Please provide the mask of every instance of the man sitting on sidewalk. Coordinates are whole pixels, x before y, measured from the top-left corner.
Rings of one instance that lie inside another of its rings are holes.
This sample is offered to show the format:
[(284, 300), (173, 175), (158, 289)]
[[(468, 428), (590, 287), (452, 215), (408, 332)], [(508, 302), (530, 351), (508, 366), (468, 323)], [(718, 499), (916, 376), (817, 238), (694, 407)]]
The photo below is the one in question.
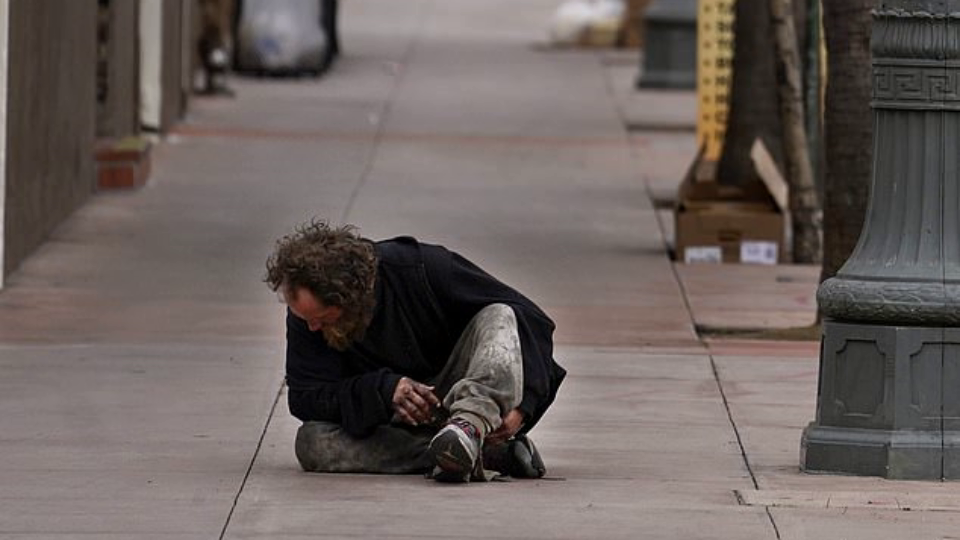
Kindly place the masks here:
[(289, 409), (302, 422), (295, 445), (297, 458), (306, 471), (390, 473), (431, 472), (437, 480), (458, 481), (488, 478), (485, 468), (516, 477), (541, 477), (545, 467), (527, 434), (551, 404), (566, 373), (552, 358), (553, 322), (531, 301), (454, 252), (407, 237), (375, 242), (359, 237), (352, 226), (334, 227), (315, 221), (298, 227), (295, 233), (280, 239), (267, 263), (266, 283), (287, 303), (287, 376)]

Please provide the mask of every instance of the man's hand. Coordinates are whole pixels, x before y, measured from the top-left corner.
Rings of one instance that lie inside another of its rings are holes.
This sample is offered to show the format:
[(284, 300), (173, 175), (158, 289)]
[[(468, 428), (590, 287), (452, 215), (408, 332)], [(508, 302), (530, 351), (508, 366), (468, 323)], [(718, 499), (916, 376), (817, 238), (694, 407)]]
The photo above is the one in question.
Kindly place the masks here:
[(511, 410), (503, 417), (501, 426), (486, 437), (485, 444), (498, 445), (504, 443), (518, 432), (525, 422), (524, 414), (516, 408)]
[(436, 408), (440, 406), (440, 401), (433, 392), (434, 388), (415, 381), (407, 377), (402, 377), (396, 386), (392, 401), (394, 410), (398, 417), (404, 422), (414, 426), (431, 421)]

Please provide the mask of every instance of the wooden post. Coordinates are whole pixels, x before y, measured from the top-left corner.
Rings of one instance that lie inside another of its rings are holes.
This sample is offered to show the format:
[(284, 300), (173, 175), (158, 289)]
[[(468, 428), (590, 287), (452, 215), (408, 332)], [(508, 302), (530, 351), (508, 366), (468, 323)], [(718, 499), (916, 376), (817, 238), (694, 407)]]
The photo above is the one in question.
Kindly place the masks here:
[(785, 153), (790, 189), (790, 208), (793, 220), (793, 247), (794, 261), (800, 263), (820, 263), (821, 257), (822, 215), (815, 184), (805, 126), (800, 60), (791, 0), (770, 0), (771, 19), (778, 62), (780, 107), (783, 130)]

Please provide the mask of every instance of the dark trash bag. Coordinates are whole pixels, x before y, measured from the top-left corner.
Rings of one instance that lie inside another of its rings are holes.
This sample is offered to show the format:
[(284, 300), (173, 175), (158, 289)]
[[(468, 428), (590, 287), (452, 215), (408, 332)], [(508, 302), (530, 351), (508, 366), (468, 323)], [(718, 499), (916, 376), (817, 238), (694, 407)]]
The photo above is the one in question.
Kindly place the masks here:
[(237, 70), (273, 74), (306, 73), (320, 74), (328, 66), (331, 55), (331, 41), (321, 25), (326, 3), (322, 0), (241, 0), (237, 34)]

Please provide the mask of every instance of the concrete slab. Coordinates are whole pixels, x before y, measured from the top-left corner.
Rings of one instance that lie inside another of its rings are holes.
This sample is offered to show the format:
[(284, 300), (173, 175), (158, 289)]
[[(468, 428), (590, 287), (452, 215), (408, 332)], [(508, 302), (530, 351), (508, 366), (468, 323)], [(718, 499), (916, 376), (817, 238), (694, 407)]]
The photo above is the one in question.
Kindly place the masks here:
[[(691, 512), (674, 509), (651, 509), (637, 503), (611, 504), (588, 502), (573, 506), (560, 507), (537, 503), (533, 496), (526, 497), (522, 506), (503, 506), (465, 496), (454, 496), (454, 490), (465, 488), (450, 488), (437, 505), (435, 496), (429, 498), (431, 513), (444, 516), (452, 523), (471, 523), (480, 511), (488, 519), (463, 531), (454, 532), (457, 538), (478, 539), (484, 538), (525, 539), (589, 538), (634, 539), (638, 531), (643, 531), (644, 538), (668, 540), (679, 537), (696, 539), (774, 538), (767, 515), (760, 509), (738, 510), (735, 515), (708, 511)], [(322, 538), (367, 537), (376, 536), (380, 530), (394, 531), (389, 537), (409, 539), (432, 537), (449, 537), (451, 526), (442, 526), (418, 516), (426, 501), (411, 495), (403, 511), (385, 512), (376, 504), (321, 505), (310, 501), (285, 505), (267, 503), (245, 514), (229, 532), (226, 538), (250, 538), (254, 537), (293, 538), (305, 537)], [(358, 506), (369, 517), (363, 525), (342, 518), (341, 510), (351, 511)], [(505, 487), (516, 491), (515, 485)]]
[[(696, 340), (674, 279), (665, 270), (664, 250), (659, 235), (636, 236), (632, 230), (656, 230), (655, 218), (646, 201), (642, 185), (627, 172), (632, 162), (623, 146), (572, 148), (552, 143), (490, 140), (473, 144), (397, 143), (381, 150), (351, 214), (374, 237), (404, 233), (452, 246), (538, 301), (558, 321), (558, 342), (574, 344), (637, 345), (689, 342)], [(592, 163), (604, 163), (604, 177), (585, 177), (582, 171), (593, 167)], [(574, 207), (566, 203), (572, 195), (579, 201)], [(645, 280), (631, 279), (636, 275), (652, 276)], [(457, 220), (456, 229), (444, 225)]]
[(170, 535), (188, 537), (200, 531), (208, 538), (219, 533), (232, 501), (228, 498), (218, 501), (199, 499), (192, 500), (188, 499), (159, 501), (126, 501), (118, 498), (102, 499), (81, 498), (68, 500), (51, 501), (44, 499), (16, 499), (3, 501), (4, 509), (0, 516), (0, 531), (16, 534), (28, 532), (41, 535), (101, 535), (106, 538), (114, 535), (139, 538), (143, 535)]
[(779, 358), (788, 357), (806, 359), (817, 358), (819, 354), (820, 341), (780, 341), (752, 340), (721, 337), (704, 337), (703, 342), (713, 356), (743, 356)]
[(781, 538), (785, 540), (798, 540), (822, 538), (842, 538), (850, 540), (883, 539), (894, 539), (907, 538), (929, 540), (940, 540), (957, 538), (956, 532), (960, 523), (960, 515), (951, 513), (929, 512), (906, 512), (850, 508), (830, 510), (786, 509), (775, 508), (770, 510), (778, 526)]
[[(127, 533), (121, 533), (117, 534), (106, 532), (86, 533), (78, 532), (76, 533), (63, 534), (57, 533), (17, 533), (5, 534), (4, 538), (8, 540), (61, 540), (66, 536), (83, 540), (94, 540), (103, 538), (107, 539), (128, 537)], [(199, 540), (209, 538), (209, 536), (203, 535), (171, 533), (172, 534), (162, 533), (141, 532), (137, 534), (137, 539), (150, 540)]]
[(186, 538), (194, 535), (213, 536), (219, 532), (229, 512), (281, 384), (278, 365), (281, 349), (270, 345), (248, 343), (240, 345), (203, 346), (178, 344), (126, 345), (0, 346), (0, 456), (0, 537), (15, 533), (144, 536), (161, 533)]
[[(364, 168), (367, 157), (364, 143), (313, 143), (300, 141), (244, 140), (242, 156), (238, 156), (235, 138), (192, 138), (184, 144), (163, 143), (155, 164), (155, 173), (146, 189), (136, 194), (100, 196), (74, 214), (10, 280), (0, 300), (0, 340), (7, 342), (82, 342), (119, 340), (222, 340), (224, 336), (267, 338), (282, 336), (281, 305), (261, 282), (265, 259), (276, 238), (310, 216), (338, 213), (350, 196), (353, 184)], [(270, 187), (280, 173), (283, 177), (282, 187)], [(93, 313), (97, 316), (78, 317), (76, 313)]]
[(664, 349), (608, 347), (556, 346), (554, 355), (564, 360), (564, 364), (569, 374), (585, 377), (619, 377), (641, 379), (663, 379), (681, 381), (704, 381), (713, 379), (712, 370), (709, 359), (700, 348), (688, 351), (672, 349)]
[[(816, 353), (799, 356), (786, 355), (773, 353), (775, 349), (769, 348), (764, 355), (753, 355), (735, 354), (726, 352), (713, 354), (718, 370), (722, 378), (743, 382), (796, 383), (803, 386), (816, 385), (817, 380), (819, 360)], [(820, 346), (815, 343), (811, 345)]]
[[(717, 265), (696, 265), (676, 264), (676, 270), (682, 282), (698, 326), (713, 329), (759, 329), (800, 327), (814, 324), (816, 317), (816, 290), (819, 283), (819, 266), (781, 265), (772, 268), (763, 266), (731, 264)], [(731, 312), (737, 313), (737, 317), (730, 317)]]
[[(155, 175), (141, 192), (97, 196), (62, 226), (0, 293), (0, 536), (4, 538), (173, 538), (248, 537), (489, 538), (772, 538), (817, 538), (951, 537), (957, 484), (893, 483), (876, 479), (807, 476), (798, 472), (799, 435), (816, 394), (817, 344), (698, 340), (693, 324), (783, 327), (810, 317), (817, 271), (802, 267), (674, 266), (665, 258), (669, 231), (651, 200), (668, 202), (697, 148), (689, 130), (625, 132), (628, 100), (653, 124), (693, 116), (689, 94), (636, 94), (627, 90), (634, 59), (593, 51), (546, 51), (535, 47), (560, 0), (355, 2), (343, 6), (344, 57), (327, 77), (317, 80), (235, 79), (236, 100), (197, 99), (186, 122), (156, 147)], [(558, 322), (556, 355), (571, 373), (555, 406), (532, 433), (550, 468), (550, 480), (442, 487), (417, 476), (311, 475), (298, 470), (291, 446), (298, 423), (287, 414), (282, 391), (283, 308), (259, 280), (274, 238), (311, 216), (356, 222), (371, 238), (410, 234), (454, 247), (536, 299)], [(833, 501), (820, 508), (782, 508), (790, 501)], [(872, 501), (897, 500), (897, 511), (868, 505)]]
[(748, 490), (736, 492), (742, 503), (751, 506), (764, 506), (794, 508), (838, 508), (842, 509), (855, 508), (911, 512), (960, 512), (960, 495), (948, 495), (916, 494), (900, 491), (856, 492), (828, 491), (798, 491)]
[(658, 208), (670, 208), (665, 216), (661, 216), (665, 243), (673, 247), (675, 238), (673, 230), (673, 215), (672, 208), (676, 200), (678, 189), (698, 150), (695, 135), (691, 133), (675, 132), (648, 132), (634, 132), (630, 133), (631, 146), (638, 159), (642, 164), (642, 168), (639, 172), (646, 184), (651, 199)]
[(608, 81), (617, 104), (621, 110), (626, 128), (631, 131), (677, 131), (693, 133), (696, 128), (698, 106), (696, 92), (691, 90), (655, 89), (636, 89), (636, 82), (641, 69), (639, 52), (635, 50), (609, 50), (600, 52)]
[[(349, 536), (380, 537), (448, 536), (450, 528), (483, 514), (498, 517), (478, 527), (476, 536), (467, 531), (456, 533), (457, 537), (538, 538), (592, 537), (630, 538), (638, 530), (649, 531), (651, 538), (666, 538), (671, 532), (697, 538), (696, 530), (726, 522), (730, 539), (743, 534), (762, 538), (770, 524), (737, 506), (727, 478), (715, 482), (701, 478), (691, 481), (663, 478), (667, 471), (676, 471), (681, 468), (668, 465), (649, 468), (642, 476), (624, 477), (633, 467), (622, 460), (624, 453), (603, 454), (604, 450), (584, 451), (540, 437), (537, 441), (550, 464), (552, 480), (524, 481), (464, 486), (443, 486), (416, 476), (398, 477), (306, 474), (294, 469), (288, 442), (269, 446), (253, 473), (226, 538), (265, 536), (284, 538), (308, 534), (333, 537)], [(291, 440), (295, 426), (282, 419), (271, 425), (268, 441)], [(677, 524), (678, 508), (695, 510), (701, 527)], [(423, 507), (429, 507), (433, 520), (415, 518)], [(591, 474), (592, 464), (603, 466), (607, 473)], [(653, 466), (655, 455), (642, 460)], [(617, 462), (616, 471), (609, 465)]]
[(795, 465), (791, 470), (784, 469), (778, 470), (770, 469), (763, 474), (761, 488), (776, 491), (791, 491), (827, 493), (835, 492), (887, 493), (918, 495), (934, 497), (952, 497), (960, 495), (960, 485), (950, 482), (920, 481), (892, 481), (875, 477), (867, 477), (809, 474), (801, 473)]
[[(877, 513), (848, 517), (856, 509), (902, 514), (922, 512), (953, 512), (960, 493), (960, 485), (949, 483), (927, 482), (898, 482), (875, 478), (804, 474), (799, 469), (800, 441), (803, 427), (814, 418), (818, 363), (816, 353), (795, 357), (777, 353), (775, 348), (769, 347), (770, 356), (736, 355), (727, 356), (715, 355), (714, 359), (729, 403), (729, 408), (760, 489), (739, 492), (744, 504), (775, 507), (774, 519), (780, 529), (782, 538), (806, 538), (814, 535), (800, 523), (816, 523), (816, 534), (828, 534), (854, 538), (868, 530), (881, 538), (895, 538), (905, 533), (907, 527), (890, 530), (874, 528), (876, 521), (922, 523), (926, 519), (907, 516), (899, 518)], [(836, 514), (834, 508), (843, 508), (843, 514)], [(781, 508), (797, 509), (784, 513)]]
[[(299, 422), (281, 414), (274, 419), (227, 536), (241, 538), (260, 535), (295, 537), (311, 531), (327, 536), (440, 535), (433, 526), (445, 530), (476, 512), (503, 517), (484, 529), (483, 535), (506, 538), (545, 538), (572, 537), (631, 537), (638, 530), (650, 531), (652, 539), (675, 534), (697, 538), (703, 528), (724, 529), (720, 537), (748, 534), (756, 538), (771, 534), (769, 522), (737, 505), (733, 490), (752, 486), (705, 357), (650, 355), (628, 351), (562, 347), (571, 373), (555, 406), (532, 434), (548, 465), (548, 479), (461, 487), (441, 486), (421, 478), (307, 474), (299, 471), (292, 454), (292, 441)], [(671, 523), (680, 507), (696, 511), (698, 525)], [(409, 519), (422, 506), (429, 506), (436, 519), (425, 522)], [(537, 514), (538, 520), (522, 519), (522, 515)]]

